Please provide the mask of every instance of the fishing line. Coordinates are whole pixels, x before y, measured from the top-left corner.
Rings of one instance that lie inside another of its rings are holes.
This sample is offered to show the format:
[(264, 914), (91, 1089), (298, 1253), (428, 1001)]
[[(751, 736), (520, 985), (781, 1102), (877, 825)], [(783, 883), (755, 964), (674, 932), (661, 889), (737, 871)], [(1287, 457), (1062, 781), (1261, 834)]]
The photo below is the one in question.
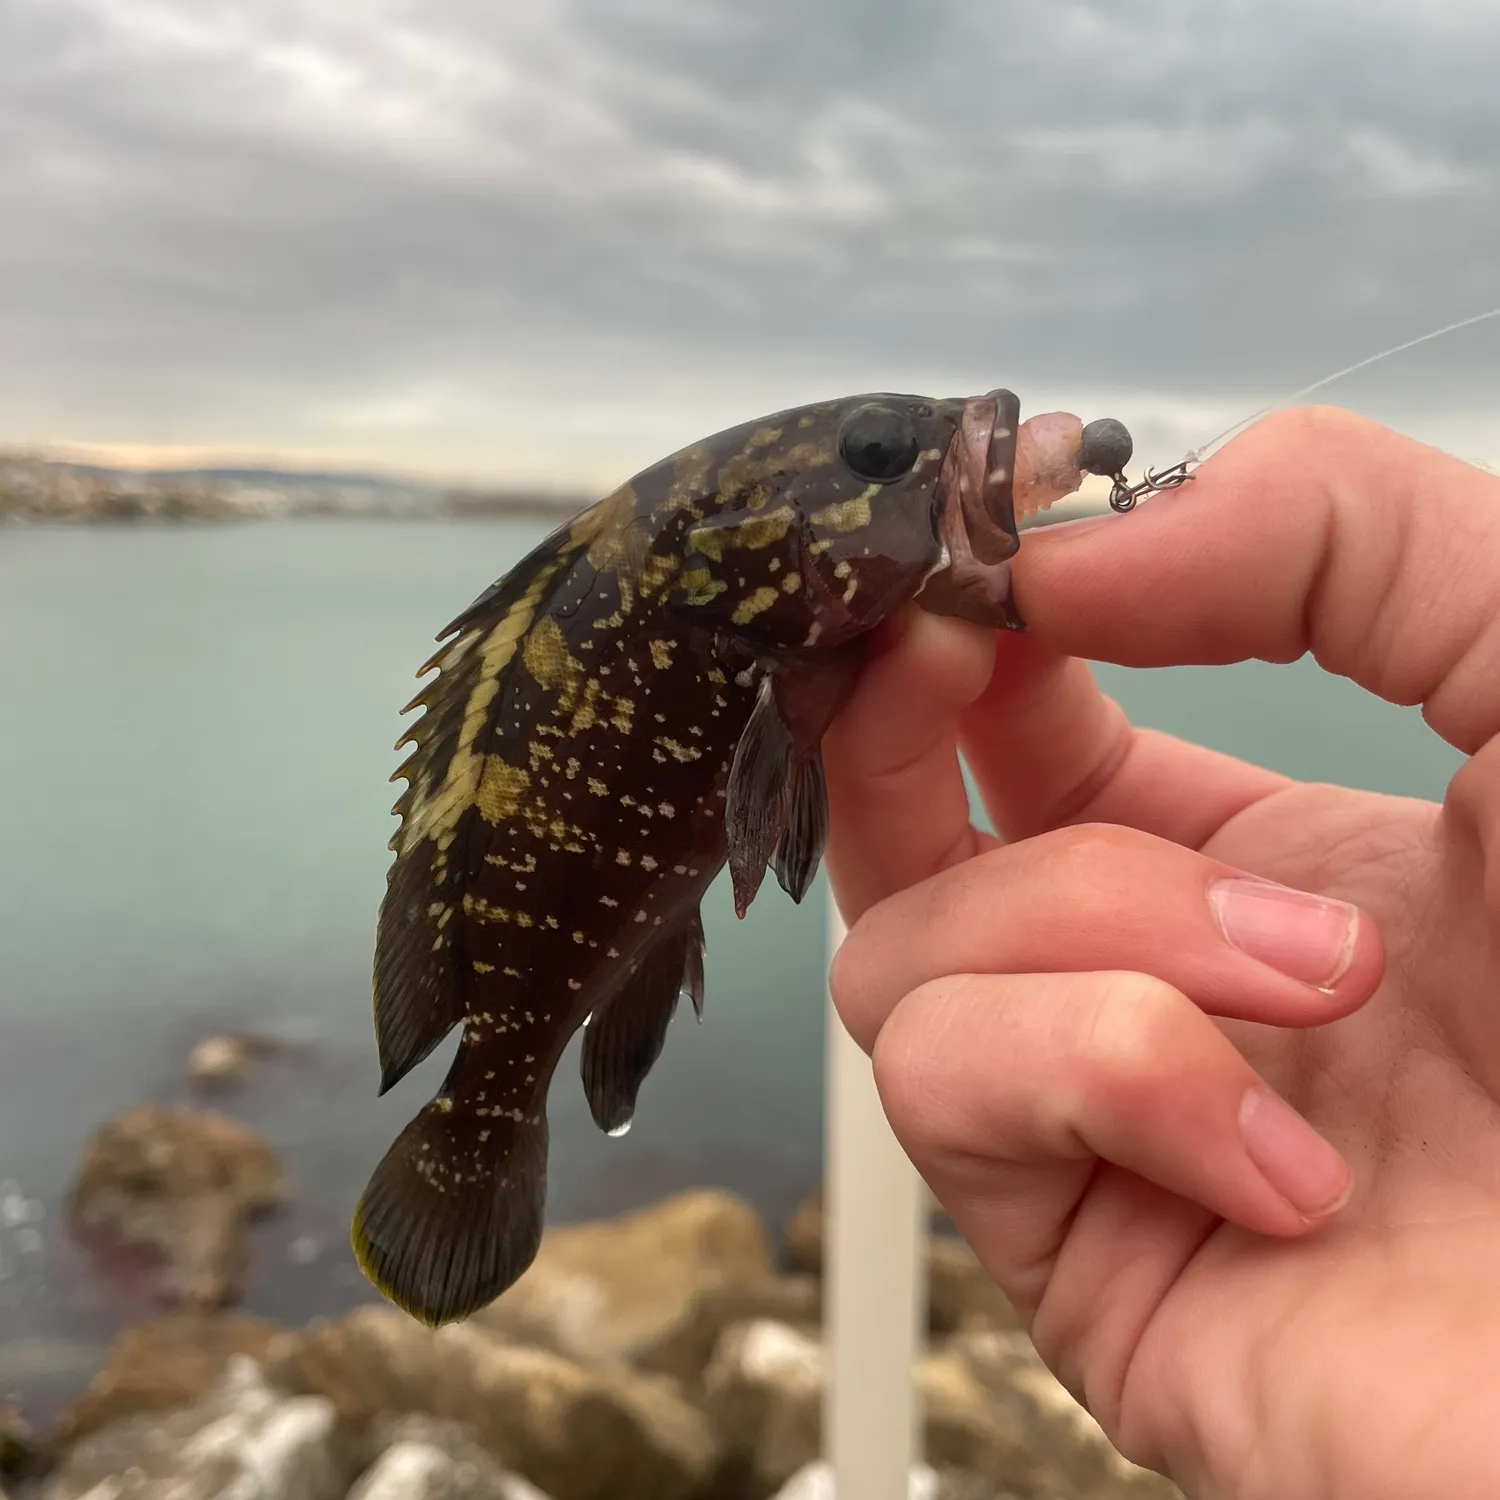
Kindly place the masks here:
[(1429, 341), (1500, 316), (1500, 305), (1430, 331), (1360, 360), (1282, 397), (1232, 425), (1201, 446), (1191, 450), (1177, 463), (1163, 470), (1147, 470), (1145, 478), (1134, 486), (1129, 485), (1117, 475), (1109, 503), (1115, 510), (1129, 510), (1143, 496), (1179, 486), (1191, 477), (1188, 469), (1203, 462), (1206, 456), (1229, 438), (1268, 415), (1362, 369)]

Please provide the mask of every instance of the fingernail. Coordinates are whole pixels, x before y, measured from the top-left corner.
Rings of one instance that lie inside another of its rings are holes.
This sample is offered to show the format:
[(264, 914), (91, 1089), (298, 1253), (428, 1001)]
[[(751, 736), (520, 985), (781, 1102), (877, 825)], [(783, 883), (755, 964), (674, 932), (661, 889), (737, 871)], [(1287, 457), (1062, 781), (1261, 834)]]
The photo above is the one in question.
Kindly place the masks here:
[(1258, 1086), (1247, 1091), (1240, 1109), (1239, 1126), (1247, 1154), (1274, 1188), (1303, 1216), (1310, 1219), (1327, 1217), (1345, 1204), (1352, 1190), (1352, 1174), (1340, 1154), (1279, 1096)]
[(1210, 904), (1226, 940), (1242, 952), (1295, 979), (1322, 988), (1329, 988), (1345, 973), (1352, 959), (1358, 928), (1358, 911), (1352, 906), (1268, 882), (1236, 878), (1216, 882), (1209, 890)]

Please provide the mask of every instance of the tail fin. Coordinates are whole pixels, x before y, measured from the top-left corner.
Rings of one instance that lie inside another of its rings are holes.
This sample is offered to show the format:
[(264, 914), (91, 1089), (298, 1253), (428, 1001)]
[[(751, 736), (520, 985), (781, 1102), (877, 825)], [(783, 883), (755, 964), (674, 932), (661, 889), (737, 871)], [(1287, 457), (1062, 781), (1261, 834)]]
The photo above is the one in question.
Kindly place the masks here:
[(359, 1264), (378, 1290), (409, 1314), (432, 1327), (466, 1318), (498, 1297), (530, 1266), (540, 1244), (544, 1215), (548, 1130), (544, 1112), (531, 1119), (461, 1111), (449, 1097), (439, 1095), (408, 1124), (373, 1173), (354, 1215), (352, 1242)]

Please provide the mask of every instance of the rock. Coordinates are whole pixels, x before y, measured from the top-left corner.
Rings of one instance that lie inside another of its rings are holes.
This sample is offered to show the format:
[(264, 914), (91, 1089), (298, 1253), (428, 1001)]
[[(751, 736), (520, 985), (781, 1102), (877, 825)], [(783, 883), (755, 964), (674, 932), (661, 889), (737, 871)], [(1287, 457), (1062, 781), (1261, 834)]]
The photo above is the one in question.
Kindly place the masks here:
[(949, 1342), (944, 1358), (963, 1364), (996, 1403), (1032, 1434), (1033, 1448), (1045, 1455), (1044, 1478), (1058, 1491), (1079, 1500), (1180, 1500), (1180, 1491), (1162, 1476), (1129, 1463), (1113, 1446), (1095, 1420), (1052, 1375), (1023, 1334), (991, 1330), (964, 1332)]
[[(1059, 1440), (1053, 1427), (1039, 1422), (1035, 1405), (999, 1398), (956, 1353), (943, 1351), (920, 1360), (915, 1375), (923, 1410), (923, 1455), (950, 1487), (989, 1496), (1008, 1493), (1029, 1500), (1103, 1500), (1138, 1495), (1143, 1500), (1171, 1492), (1078, 1488), (1079, 1479), (1096, 1471), (1053, 1461), (1050, 1448)], [(756, 1494), (771, 1493), (820, 1457), (823, 1397), (826, 1368), (824, 1351), (814, 1338), (784, 1325), (764, 1321), (736, 1326), (726, 1332), (704, 1378), (704, 1403), (731, 1458), (742, 1462)], [(807, 1484), (827, 1482), (810, 1475)]]
[(280, 1050), (282, 1045), (272, 1039), (246, 1035), (227, 1034), (205, 1037), (194, 1046), (188, 1057), (188, 1076), (191, 1083), (208, 1090), (223, 1089), (243, 1081), (256, 1063)]
[[(939, 1471), (924, 1463), (913, 1464), (908, 1480), (908, 1500), (1015, 1500), (979, 1476), (953, 1470)], [(820, 1461), (801, 1468), (775, 1496), (773, 1500), (837, 1500), (832, 1468), (827, 1463)]]
[(746, 1463), (757, 1493), (771, 1493), (819, 1455), (825, 1366), (823, 1350), (817, 1340), (785, 1324), (761, 1320), (732, 1327), (724, 1334), (703, 1379), (704, 1403), (730, 1456)]
[[(758, 1215), (739, 1198), (717, 1190), (679, 1194), (647, 1209), (615, 1219), (562, 1227), (547, 1233), (534, 1264), (511, 1289), (469, 1321), (473, 1326), (580, 1361), (634, 1361), (649, 1350), (659, 1350), (679, 1335), (691, 1343), (700, 1342), (705, 1314), (696, 1306), (705, 1293), (724, 1288), (765, 1287), (773, 1281), (772, 1249)], [(683, 1356), (657, 1355), (658, 1364), (682, 1365)]]
[(357, 1452), (348, 1434), (340, 1430), (332, 1403), (317, 1397), (284, 1397), (268, 1389), (254, 1360), (236, 1355), (219, 1386), (202, 1405), (162, 1417), (136, 1416), (93, 1433), (75, 1446), (42, 1492), (46, 1500), (195, 1500), (342, 1500), (356, 1474)]
[(98, 1251), (147, 1251), (154, 1263), (153, 1293), (161, 1303), (210, 1308), (224, 1305), (238, 1296), (247, 1262), (246, 1232), (250, 1219), (277, 1206), (286, 1191), (280, 1165), (268, 1146), (249, 1128), (217, 1114), (139, 1106), (125, 1111), (99, 1129), (91, 1140), (71, 1197), (70, 1214), (75, 1233)]
[(523, 1479), (500, 1469), (490, 1455), (452, 1424), (417, 1415), (378, 1421), (372, 1436), (378, 1446), (374, 1460), (350, 1494), (347, 1500), (549, 1500), (543, 1493)]
[(929, 1240), (927, 1248), (929, 1315), (929, 1332), (940, 1337), (956, 1330), (972, 1328), (1018, 1329), (1020, 1320), (1012, 1304), (984, 1268), (967, 1242), (957, 1238), (935, 1237)]
[(788, 1273), (821, 1276), (823, 1269), (825, 1202), (824, 1190), (820, 1187), (797, 1207), (784, 1226), (781, 1245), (781, 1266)]
[(1054, 1499), (1042, 1482), (1042, 1466), (1034, 1437), (1017, 1415), (996, 1402), (963, 1362), (950, 1355), (938, 1354), (922, 1359), (918, 1369), (918, 1389), (924, 1412), (925, 1456), (933, 1465), (967, 1471), (1020, 1496)]
[(222, 1378), (232, 1358), (239, 1354), (261, 1360), (269, 1353), (280, 1330), (274, 1325), (252, 1317), (176, 1314), (126, 1328), (112, 1346), (104, 1368), (61, 1416), (47, 1445), (54, 1452), (61, 1451), (89, 1433), (132, 1415), (178, 1410), (201, 1403)]
[[(929, 1332), (938, 1337), (962, 1328), (1015, 1328), (1021, 1325), (1014, 1309), (964, 1240), (947, 1235), (929, 1237), (927, 1245), (928, 1305)], [(783, 1230), (780, 1257), (781, 1267), (788, 1272), (821, 1276), (824, 1239), (824, 1194), (821, 1188), (796, 1208)]]
[(17, 1409), (0, 1402), (0, 1480), (28, 1475), (36, 1465), (38, 1456), (30, 1427)]
[(634, 1363), (638, 1368), (674, 1378), (691, 1392), (698, 1389), (724, 1331), (735, 1324), (768, 1319), (797, 1329), (816, 1339), (821, 1335), (822, 1293), (820, 1280), (806, 1275), (780, 1277), (753, 1284), (704, 1287), (677, 1322), (664, 1330), (654, 1342), (645, 1342), (634, 1351)]
[(366, 1421), (383, 1413), (424, 1412), (462, 1425), (503, 1466), (514, 1470), (560, 1500), (684, 1500), (706, 1481), (718, 1458), (713, 1435), (703, 1415), (683, 1400), (672, 1382), (617, 1367), (582, 1367), (547, 1351), (511, 1345), (466, 1323), (433, 1332), (393, 1309), (370, 1306), (314, 1328), (272, 1362), (275, 1378), (292, 1388), (326, 1395), (349, 1420)]

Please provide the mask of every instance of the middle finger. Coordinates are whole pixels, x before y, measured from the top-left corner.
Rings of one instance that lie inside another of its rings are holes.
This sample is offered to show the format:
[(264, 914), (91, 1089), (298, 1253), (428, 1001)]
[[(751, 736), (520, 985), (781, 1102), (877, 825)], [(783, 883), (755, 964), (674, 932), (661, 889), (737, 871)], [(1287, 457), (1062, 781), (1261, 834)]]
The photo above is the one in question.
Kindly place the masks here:
[(1372, 994), (1384, 967), (1380, 937), (1368, 917), (1344, 903), (1275, 885), (1164, 839), (1113, 825), (1080, 825), (991, 850), (879, 903), (857, 922), (834, 959), (832, 985), (842, 1019), (856, 1040), (869, 1051), (885, 1019), (904, 996), (925, 983), (952, 975), (1125, 970), (1147, 973), (1185, 992), (1212, 1015), (1281, 1026), (1315, 1026), (1348, 1014)]

